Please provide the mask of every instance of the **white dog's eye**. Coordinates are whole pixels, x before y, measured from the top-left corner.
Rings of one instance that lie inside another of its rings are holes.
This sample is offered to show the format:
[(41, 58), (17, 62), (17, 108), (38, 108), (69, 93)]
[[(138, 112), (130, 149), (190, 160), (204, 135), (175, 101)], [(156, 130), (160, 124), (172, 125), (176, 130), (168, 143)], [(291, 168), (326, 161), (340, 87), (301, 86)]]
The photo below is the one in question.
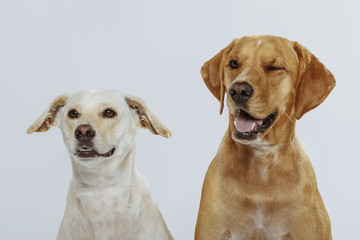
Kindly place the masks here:
[(106, 109), (103, 113), (103, 117), (108, 118), (112, 118), (116, 116), (117, 115), (115, 111), (111, 109)]
[(79, 116), (79, 114), (77, 110), (73, 109), (72, 111), (71, 109), (68, 113), (68, 117), (74, 119), (78, 118)]

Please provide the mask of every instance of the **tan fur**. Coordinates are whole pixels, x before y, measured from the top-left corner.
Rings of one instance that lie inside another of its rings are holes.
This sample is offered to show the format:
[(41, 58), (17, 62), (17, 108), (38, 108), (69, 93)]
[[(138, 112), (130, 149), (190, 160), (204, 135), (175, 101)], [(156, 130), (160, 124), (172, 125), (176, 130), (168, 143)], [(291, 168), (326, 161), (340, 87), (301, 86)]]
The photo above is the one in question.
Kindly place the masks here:
[(27, 133), (29, 134), (35, 132), (43, 132), (48, 131), (51, 127), (55, 125), (56, 123), (55, 119), (59, 111), (65, 104), (69, 96), (66, 93), (55, 98), (53, 101), (38, 119), (27, 129)]
[[(330, 221), (318, 189), (314, 172), (308, 157), (295, 132), (295, 122), (307, 112), (319, 105), (328, 95), (335, 85), (335, 79), (319, 60), (304, 47), (295, 42), (282, 38), (270, 36), (252, 36), (234, 40), (231, 44), (202, 66), (202, 75), (208, 88), (223, 104), (222, 91), (227, 92), (234, 82), (247, 82), (253, 86), (254, 94), (244, 107), (247, 112), (259, 119), (264, 118), (276, 110), (278, 114), (272, 126), (253, 140), (240, 140), (234, 134), (234, 126), (235, 112), (238, 107), (229, 96), (226, 100), (229, 110), (229, 126), (223, 138), (217, 153), (208, 170), (204, 182), (195, 235), (196, 240), (228, 239), (236, 240), (286, 239), (309, 240), (332, 240), (331, 234)], [(239, 66), (236, 70), (229, 67), (230, 60), (237, 60)], [(267, 71), (272, 65), (285, 68), (281, 71)]]
[(158, 135), (158, 134), (162, 136), (167, 138), (171, 137), (171, 133), (160, 121), (151, 111), (146, 105), (143, 100), (140, 99), (132, 96), (128, 96), (124, 98), (127, 102), (130, 108), (136, 111), (137, 116), (135, 116), (139, 118), (140, 127), (147, 128), (148, 130), (154, 134)]

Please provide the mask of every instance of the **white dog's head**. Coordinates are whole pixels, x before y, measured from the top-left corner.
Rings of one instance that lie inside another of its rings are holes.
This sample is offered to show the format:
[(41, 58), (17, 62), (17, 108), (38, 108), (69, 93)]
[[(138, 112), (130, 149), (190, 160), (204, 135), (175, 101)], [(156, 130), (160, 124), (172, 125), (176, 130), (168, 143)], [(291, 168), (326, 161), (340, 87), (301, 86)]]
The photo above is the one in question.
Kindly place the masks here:
[(154, 134), (158, 134), (167, 138), (171, 136), (170, 132), (148, 108), (142, 100), (131, 96), (127, 96), (115, 91), (103, 90), (88, 90), (79, 92), (70, 96), (66, 94), (56, 97), (50, 105), (40, 117), (28, 128), (27, 133), (40, 132), (47, 131), (50, 127), (58, 125), (62, 132), (64, 141), (68, 149), (72, 159), (83, 163), (97, 161), (99, 162), (105, 159), (110, 159), (116, 156), (121, 156), (128, 147), (133, 145), (135, 133), (138, 126), (149, 129)]

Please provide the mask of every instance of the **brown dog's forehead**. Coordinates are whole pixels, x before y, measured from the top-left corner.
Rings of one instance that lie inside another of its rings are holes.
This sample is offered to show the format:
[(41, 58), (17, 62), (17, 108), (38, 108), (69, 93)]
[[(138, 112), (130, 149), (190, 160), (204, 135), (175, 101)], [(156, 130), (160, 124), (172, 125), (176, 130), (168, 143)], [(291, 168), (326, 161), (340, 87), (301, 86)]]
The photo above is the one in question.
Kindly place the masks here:
[(267, 59), (272, 60), (273, 58), (280, 57), (285, 58), (286, 61), (297, 60), (297, 55), (293, 47), (294, 42), (288, 40), (284, 38), (272, 36), (248, 36), (235, 40), (234, 45), (229, 54), (229, 58), (240, 58), (239, 61), (243, 61), (249, 58), (253, 58), (260, 57), (263, 59)]

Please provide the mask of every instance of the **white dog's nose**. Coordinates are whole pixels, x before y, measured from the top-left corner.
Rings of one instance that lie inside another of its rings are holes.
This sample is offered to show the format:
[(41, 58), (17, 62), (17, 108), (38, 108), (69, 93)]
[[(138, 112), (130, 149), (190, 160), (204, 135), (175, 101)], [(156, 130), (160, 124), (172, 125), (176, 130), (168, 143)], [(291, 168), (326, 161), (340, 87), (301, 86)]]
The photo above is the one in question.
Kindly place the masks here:
[(96, 133), (94, 129), (89, 125), (79, 125), (75, 131), (75, 138), (78, 140), (83, 142), (91, 139), (95, 137)]

